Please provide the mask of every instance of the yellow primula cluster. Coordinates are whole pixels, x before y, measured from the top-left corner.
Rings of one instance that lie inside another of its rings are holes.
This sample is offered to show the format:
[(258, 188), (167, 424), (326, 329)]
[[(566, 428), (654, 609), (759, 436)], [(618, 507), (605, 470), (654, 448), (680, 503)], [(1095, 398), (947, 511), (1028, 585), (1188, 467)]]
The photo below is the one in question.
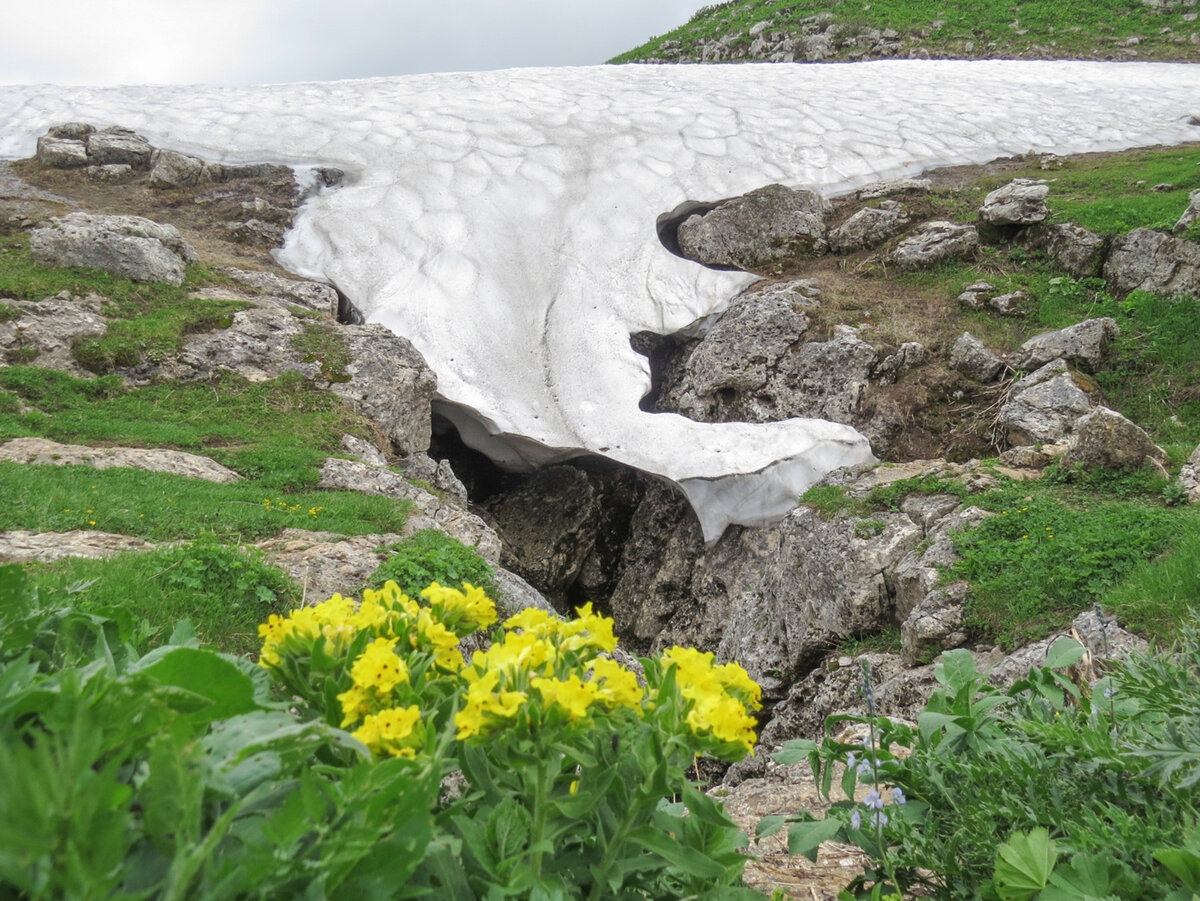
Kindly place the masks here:
[[(590, 603), (578, 608), (575, 619), (564, 620), (546, 611), (530, 607), (504, 622), (504, 634), (485, 651), (477, 651), (461, 674), (469, 685), (463, 706), (455, 718), (459, 740), (481, 736), (513, 725), (524, 718), (578, 722), (587, 719), (594, 704), (605, 710), (627, 707), (640, 712), (643, 694), (636, 675), (605, 656), (616, 647), (612, 620), (595, 614)], [(540, 700), (541, 704), (529, 705), (531, 699)]]
[(714, 653), (676, 646), (664, 652), (662, 658), (664, 668), (674, 668), (676, 682), (681, 694), (690, 704), (685, 720), (693, 733), (699, 735), (709, 734), (724, 743), (743, 746), (748, 753), (753, 753), (756, 722), (747, 709), (761, 710), (761, 687), (752, 680), (741, 666), (735, 663), (714, 664)]

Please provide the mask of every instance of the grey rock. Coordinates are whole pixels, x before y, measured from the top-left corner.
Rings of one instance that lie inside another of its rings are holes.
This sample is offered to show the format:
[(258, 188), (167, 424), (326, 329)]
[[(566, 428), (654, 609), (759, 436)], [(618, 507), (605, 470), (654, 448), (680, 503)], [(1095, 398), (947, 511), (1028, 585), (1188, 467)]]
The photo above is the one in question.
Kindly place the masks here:
[(102, 470), (114, 468), (130, 468), (176, 475), (223, 484), (233, 483), (240, 479), (237, 473), (206, 457), (175, 450), (113, 447), (96, 448), (62, 444), (42, 438), (26, 437), (13, 439), (0, 446), (0, 460), (21, 463), (47, 465), (80, 465)]
[(986, 302), (986, 307), (1002, 315), (1012, 317), (1023, 317), (1037, 300), (1028, 291), (1018, 290), (991, 297)]
[(1200, 504), (1200, 445), (1192, 453), (1180, 472), (1177, 483), (1185, 493), (1188, 504)]
[(373, 444), (365, 440), (349, 434), (344, 434), (341, 439), (342, 446), (359, 461), (376, 468), (387, 468), (388, 463), (386, 455)]
[[(928, 355), (924, 346), (918, 342), (903, 342), (895, 353), (889, 355), (875, 365), (871, 372), (872, 377), (878, 380), (879, 384), (883, 386), (893, 384), (900, 380), (905, 374), (919, 368), (926, 360)], [(857, 329), (852, 336), (857, 340)]]
[(195, 252), (174, 227), (135, 216), (104, 216), (78, 212), (50, 220), (50, 224), (30, 231), (30, 247), (36, 263), (46, 266), (83, 266), (100, 269), (138, 281), (152, 281), (180, 285), (184, 279), (187, 264), (196, 260)]
[(332, 320), (337, 318), (339, 300), (336, 290), (328, 285), (312, 281), (292, 279), (261, 271), (245, 270), (233, 267), (225, 267), (220, 270), (235, 281), (263, 294), (292, 302), (307, 309), (328, 314)]
[(1122, 415), (1105, 407), (1099, 407), (1076, 421), (1066, 449), (1060, 458), (1062, 465), (1069, 467), (1102, 468), (1112, 470), (1133, 470), (1148, 464), (1166, 474), (1165, 466), (1169, 461), (1168, 455), (1152, 441), (1146, 432)]
[(276, 247), (282, 245), (286, 229), (284, 225), (253, 217), (244, 221), (233, 221), (226, 223), (226, 229), (231, 240), (237, 243), (265, 247)]
[(554, 608), (546, 598), (524, 579), (504, 568), (497, 567), (495, 571), (495, 600), (501, 620), (514, 615), (528, 608), (534, 608), (549, 613), (555, 613)]
[(1102, 272), (1113, 291), (1124, 294), (1134, 290), (1141, 290), (1169, 296), (1180, 294), (1195, 297), (1200, 289), (1200, 244), (1147, 229), (1137, 229), (1124, 235), (1114, 238)]
[(37, 140), (36, 157), (40, 164), (48, 168), (63, 169), (82, 168), (88, 164), (87, 148), (83, 140), (49, 135), (40, 136)]
[(856, 193), (856, 197), (861, 200), (867, 200), (904, 194), (926, 194), (932, 189), (932, 180), (923, 178), (896, 178), (871, 184), (859, 189)]
[(87, 152), (90, 163), (99, 165), (124, 163), (130, 165), (136, 170), (149, 170), (153, 148), (145, 138), (129, 129), (115, 126), (89, 134), (87, 138)]
[(945, 221), (932, 221), (924, 224), (899, 243), (891, 253), (891, 259), (903, 268), (915, 268), (932, 265), (951, 259), (967, 258), (974, 255), (979, 245), (978, 233), (974, 225), (958, 225)]
[(152, 152), (150, 163), (150, 183), (152, 187), (163, 189), (175, 189), (193, 187), (199, 184), (206, 162), (196, 157), (164, 149), (157, 149)]
[(1089, 372), (1094, 372), (1103, 367), (1111, 341), (1119, 334), (1119, 328), (1115, 320), (1108, 316), (1084, 321), (1063, 329), (1038, 335), (1026, 341), (1009, 361), (1013, 368), (1031, 370), (1036, 369), (1056, 359), (1062, 359)]
[(903, 230), (911, 220), (908, 210), (897, 201), (885, 200), (877, 207), (867, 207), (859, 210), (838, 227), (830, 231), (828, 238), (831, 249), (838, 253), (847, 253), (878, 246)]
[(1187, 231), (1188, 227), (1193, 223), (1200, 219), (1200, 190), (1195, 190), (1189, 193), (1189, 202), (1188, 206), (1174, 225), (1172, 231), (1176, 235), (1180, 235)]
[(447, 460), (435, 460), (426, 453), (418, 452), (409, 455), (403, 459), (402, 464), (405, 477), (410, 480), (423, 481), (450, 499), (465, 508), (468, 506), (468, 492), (453, 470)]
[(794, 190), (775, 183), (725, 202), (706, 214), (692, 216), (680, 224), (678, 231), (679, 246), (684, 256), (704, 265), (752, 270), (773, 264), (784, 259), (823, 254), (828, 248), (824, 217), (831, 208), (828, 202), (814, 191), (802, 189)]
[(601, 512), (599, 499), (586, 473), (571, 466), (552, 466), (537, 471), (516, 490), (504, 493), (489, 501), (485, 506), (505, 547), (500, 561), (505, 567), (520, 573), (541, 592), (553, 600), (565, 601), (567, 588), (576, 580), (585, 560), (596, 544)]
[(94, 181), (111, 184), (122, 184), (131, 180), (134, 175), (134, 169), (128, 164), (116, 163), (101, 165), (90, 165), (86, 167), (85, 174)]
[(23, 364), (59, 370), (80, 378), (90, 378), (93, 374), (82, 368), (74, 358), (73, 347), (75, 341), (102, 336), (108, 327), (101, 313), (105, 300), (98, 296), (77, 297), (63, 292), (40, 301), (3, 301), (7, 305), (20, 314), (6, 322), (0, 322), (0, 360), (6, 365)]
[(995, 289), (993, 285), (985, 281), (978, 281), (965, 286), (957, 299), (958, 303), (965, 308), (973, 310), (981, 310), (985, 308), (988, 300)]
[(1022, 230), (1015, 238), (1018, 244), (1044, 253), (1054, 259), (1072, 275), (1080, 278), (1093, 277), (1099, 272), (1104, 259), (1106, 238), (1072, 223), (1057, 224), (1043, 223)]
[(1056, 361), (1047, 364), (1014, 385), (1008, 400), (999, 410), (998, 423), (1005, 429), (1010, 445), (1023, 445), (1055, 442), (1068, 435), (1077, 419), (1089, 412), (1099, 404), (1099, 390), (1092, 381), (1085, 376), (1068, 370), (1064, 361)]
[(202, 180), (217, 183), (221, 183), (237, 179), (260, 179), (294, 181), (294, 172), (285, 165), (265, 163), (237, 164), (225, 164), (208, 161), (205, 165)]
[(139, 538), (91, 530), (76, 530), (65, 532), (35, 532), (23, 530), (0, 531), (0, 563), (50, 562), (70, 558), (100, 559), (124, 552), (154, 550), (155, 544)]
[(47, 131), (47, 135), (55, 138), (85, 141), (87, 137), (96, 131), (95, 127), (87, 123), (71, 122), (51, 126)]
[(901, 625), (902, 656), (906, 665), (913, 666), (920, 661), (947, 649), (959, 647), (966, 642), (968, 636), (963, 627), (965, 601), (969, 593), (969, 586), (967, 582), (957, 581), (931, 591), (910, 613)]
[(1039, 180), (1019, 178), (987, 195), (979, 211), (981, 221), (993, 226), (1028, 226), (1042, 221), (1050, 215), (1045, 200), (1049, 193), (1049, 186)]
[[(993, 514), (973, 506), (954, 512), (960, 501), (954, 496), (944, 496), (940, 510), (948, 507), (949, 511), (929, 524), (916, 520), (925, 530), (924, 548), (918, 552), (914, 550), (897, 563), (890, 575), (895, 597), (896, 618), (903, 622), (941, 582), (942, 573), (960, 559), (954, 548), (952, 536), (959, 531), (976, 527)], [(951, 499), (955, 507), (949, 507)], [(913, 514), (907, 513), (914, 520)]]
[(987, 349), (981, 341), (970, 333), (966, 331), (955, 343), (952, 348), (949, 361), (951, 367), (969, 378), (984, 383), (994, 380), (1004, 367), (1003, 361)]
[(285, 372), (299, 372), (312, 381), (321, 379), (321, 368), (318, 362), (304, 362), (291, 343), (303, 333), (303, 323), (278, 302), (263, 299), (233, 314), (230, 327), (190, 336), (176, 357), (152, 366), (135, 367), (127, 376), (139, 383), (171, 378), (188, 381), (206, 380), (221, 372), (232, 372), (252, 382), (277, 378)]
[(390, 533), (366, 535), (346, 538), (329, 533), (287, 529), (277, 537), (257, 542), (255, 546), (263, 552), (269, 562), (286, 573), (303, 587), (303, 605), (317, 604), (336, 594), (355, 596), (388, 555), (381, 548), (401, 542), (406, 535)]

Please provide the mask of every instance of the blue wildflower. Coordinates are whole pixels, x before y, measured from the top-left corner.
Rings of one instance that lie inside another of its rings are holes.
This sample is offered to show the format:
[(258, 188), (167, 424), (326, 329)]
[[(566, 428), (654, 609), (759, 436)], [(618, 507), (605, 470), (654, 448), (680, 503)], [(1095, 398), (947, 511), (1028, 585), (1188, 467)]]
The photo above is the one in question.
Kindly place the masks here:
[(858, 810), (854, 810), (851, 814), (850, 819), (850, 824), (853, 829), (857, 830), (861, 828), (862, 822), (861, 814)]

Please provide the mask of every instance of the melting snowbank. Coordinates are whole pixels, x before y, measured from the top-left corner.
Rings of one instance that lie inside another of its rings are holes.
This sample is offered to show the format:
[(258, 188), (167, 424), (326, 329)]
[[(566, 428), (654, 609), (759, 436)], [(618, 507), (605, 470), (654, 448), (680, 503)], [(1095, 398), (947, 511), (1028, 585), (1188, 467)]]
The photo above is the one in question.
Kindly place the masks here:
[(50, 124), (74, 120), (131, 126), (159, 145), (216, 159), (338, 166), (350, 173), (346, 184), (306, 203), (280, 259), (301, 275), (333, 281), (368, 316), (412, 340), (438, 375), (441, 396), (474, 418), (466, 439), (515, 466), (594, 452), (678, 482), (690, 496), (710, 541), (730, 523), (760, 524), (787, 511), (798, 494), (830, 468), (871, 459), (866, 439), (848, 427), (810, 419), (764, 424), (699, 424), (672, 414), (647, 414), (637, 407), (650, 382), (647, 364), (628, 345), (632, 331), (675, 332), (722, 307), (748, 277), (706, 270), (666, 252), (656, 237), (656, 218), (685, 200), (732, 196), (771, 182), (815, 186), (832, 194), (875, 179), (1031, 151), (1070, 153), (1200, 138), (1189, 118), (1200, 111), (1200, 66), (1130, 63), (890, 61), (843, 65), (642, 66), (520, 70), (240, 88), (195, 86), (94, 88), (0, 87), (0, 156), (31, 156), (35, 138)]

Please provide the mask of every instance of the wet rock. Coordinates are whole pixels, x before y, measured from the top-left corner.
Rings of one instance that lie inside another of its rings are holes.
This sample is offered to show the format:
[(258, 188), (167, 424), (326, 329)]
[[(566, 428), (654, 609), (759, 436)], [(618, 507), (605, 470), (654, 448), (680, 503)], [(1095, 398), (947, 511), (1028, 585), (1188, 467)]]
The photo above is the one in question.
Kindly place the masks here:
[(30, 231), (30, 246), (34, 259), (39, 265), (56, 267), (83, 266), (99, 269), (137, 281), (182, 284), (188, 264), (196, 260), (195, 252), (174, 227), (135, 216), (107, 216), (76, 212), (53, 219), (47, 225)]
[(239, 481), (238, 474), (206, 457), (175, 450), (111, 447), (96, 448), (62, 444), (42, 438), (25, 437), (13, 439), (0, 446), (0, 460), (22, 463), (48, 465), (80, 465), (102, 470), (113, 468), (130, 468), (171, 474), (223, 484)]
[(984, 346), (983, 342), (967, 331), (955, 343), (952, 348), (949, 361), (951, 367), (969, 378), (985, 384), (995, 379), (1004, 367), (1003, 361)]
[(776, 183), (724, 202), (704, 215), (693, 215), (680, 224), (678, 231), (679, 247), (684, 256), (708, 266), (754, 270), (794, 257), (819, 255), (828, 249), (824, 217), (831, 208), (829, 203), (816, 192), (802, 189), (795, 190)]
[(916, 268), (932, 265), (951, 259), (967, 258), (974, 255), (979, 245), (978, 233), (974, 225), (958, 225), (945, 221), (933, 221), (926, 223), (900, 242), (892, 252), (891, 259), (903, 268)]
[(1146, 465), (1152, 465), (1166, 475), (1165, 467), (1169, 460), (1168, 455), (1152, 441), (1146, 432), (1122, 415), (1105, 407), (1099, 407), (1076, 421), (1066, 449), (1060, 459), (1064, 467), (1100, 468), (1117, 471), (1139, 469)]
[(1038, 335), (1025, 342), (1009, 361), (1013, 368), (1031, 370), (1036, 369), (1056, 359), (1062, 359), (1089, 372), (1094, 372), (1103, 367), (1111, 341), (1119, 334), (1119, 328), (1115, 320), (1108, 316), (1084, 321), (1063, 329)]
[(1043, 181), (1024, 178), (1019, 178), (987, 195), (979, 211), (981, 221), (992, 226), (1027, 226), (1041, 222), (1049, 216), (1049, 209), (1044, 199), (1049, 195), (1049, 186)]
[(1179, 294), (1194, 296), (1200, 291), (1200, 244), (1175, 237), (1148, 229), (1138, 229), (1113, 239), (1103, 270), (1104, 277), (1115, 292), (1125, 294), (1134, 290), (1141, 290), (1168, 296)]
[(999, 411), (998, 422), (1005, 429), (1011, 446), (1055, 442), (1069, 434), (1076, 420), (1092, 410), (1099, 402), (1099, 390), (1093, 381), (1078, 373), (1069, 371), (1064, 361), (1058, 360), (1044, 366), (1017, 382), (1010, 391), (1009, 398)]

